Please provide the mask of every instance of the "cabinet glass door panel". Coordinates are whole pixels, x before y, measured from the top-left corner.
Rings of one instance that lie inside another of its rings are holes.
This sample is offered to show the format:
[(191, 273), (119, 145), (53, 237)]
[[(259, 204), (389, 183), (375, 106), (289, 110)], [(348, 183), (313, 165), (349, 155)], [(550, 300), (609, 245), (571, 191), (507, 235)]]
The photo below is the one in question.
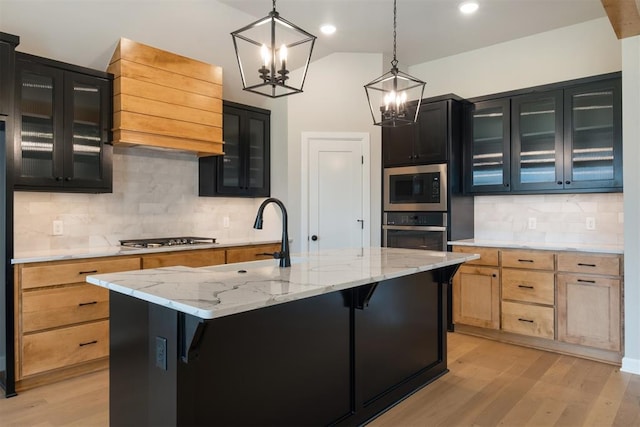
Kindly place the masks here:
[(62, 135), (57, 135), (54, 117), (54, 77), (24, 72), (21, 75), (21, 83), (20, 87), (21, 95), (21, 140), (20, 147), (22, 155), (21, 170), (22, 176), (48, 178), (54, 176), (54, 150), (56, 137), (61, 139)]
[(471, 122), (470, 149), (467, 149), (467, 162), (471, 167), (471, 175), (467, 182), (468, 187), (473, 191), (509, 191), (509, 119), (510, 115), (509, 108), (509, 99), (503, 100), (489, 101), (476, 103), (472, 110), (470, 118)]
[(571, 161), (573, 166), (571, 176), (571, 181), (598, 180), (604, 180), (613, 179), (614, 173), (613, 161), (614, 121), (613, 107), (614, 99), (613, 89), (576, 94), (571, 97), (572, 109), (572, 124), (571, 131), (572, 140)]
[(101, 91), (99, 86), (73, 81), (72, 112), (72, 139), (73, 179), (81, 179), (98, 180), (101, 176), (102, 131), (101, 114)]
[(248, 168), (249, 188), (262, 188), (264, 185), (264, 171), (265, 147), (264, 143), (265, 139), (265, 123), (263, 119), (249, 118), (249, 145)]
[(223, 187), (234, 188), (236, 189), (242, 186), (241, 180), (240, 147), (240, 116), (237, 114), (225, 112), (223, 128), (224, 136), (224, 155), (222, 160), (221, 175), (221, 181), (218, 182)]
[(512, 115), (513, 119), (512, 134), (513, 155), (512, 182), (515, 190), (530, 189), (551, 189), (562, 188), (562, 161), (563, 157), (562, 124), (562, 91), (556, 91), (545, 93), (520, 96), (512, 100)]

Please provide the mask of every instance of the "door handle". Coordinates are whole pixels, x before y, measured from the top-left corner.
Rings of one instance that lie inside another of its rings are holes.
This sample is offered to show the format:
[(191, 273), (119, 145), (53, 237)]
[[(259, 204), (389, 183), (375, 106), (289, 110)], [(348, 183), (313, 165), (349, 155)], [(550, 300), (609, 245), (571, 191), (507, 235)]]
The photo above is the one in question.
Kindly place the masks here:
[(316, 241), (318, 240), (318, 236), (316, 235), (312, 235), (311, 238), (312, 241)]
[(358, 219), (357, 222), (359, 222), (361, 226), (361, 229), (364, 229), (364, 220), (362, 219)]

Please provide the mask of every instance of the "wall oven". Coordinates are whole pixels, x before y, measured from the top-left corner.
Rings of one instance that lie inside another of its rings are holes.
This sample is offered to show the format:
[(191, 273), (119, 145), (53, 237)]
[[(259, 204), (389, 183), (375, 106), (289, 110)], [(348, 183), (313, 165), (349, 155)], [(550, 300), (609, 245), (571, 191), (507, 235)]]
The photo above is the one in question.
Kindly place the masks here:
[(447, 164), (436, 164), (434, 165), (425, 165), (391, 168), (384, 168), (383, 199), (383, 211), (447, 211), (448, 206), (447, 199)]
[(385, 212), (383, 219), (383, 246), (388, 247), (442, 251), (447, 251), (447, 214), (443, 212)]

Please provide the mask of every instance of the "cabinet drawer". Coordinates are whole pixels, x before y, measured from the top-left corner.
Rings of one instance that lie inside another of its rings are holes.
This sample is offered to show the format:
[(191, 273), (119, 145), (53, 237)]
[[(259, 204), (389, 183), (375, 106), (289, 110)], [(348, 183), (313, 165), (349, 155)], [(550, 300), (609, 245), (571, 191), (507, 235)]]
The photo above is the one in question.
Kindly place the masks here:
[(554, 270), (554, 258), (555, 252), (539, 251), (515, 250), (502, 250), (502, 267), (508, 267), (534, 269), (550, 270)]
[(84, 283), (87, 275), (136, 270), (140, 268), (140, 258), (126, 258), (124, 259), (114, 259), (96, 260), (77, 262), (26, 266), (21, 269), (21, 275), (20, 280), (22, 289), (26, 289), (63, 284)]
[(25, 292), (22, 295), (23, 332), (29, 332), (94, 320), (109, 318), (109, 290), (92, 285), (82, 284), (64, 287), (41, 289)]
[(22, 341), (22, 376), (28, 376), (108, 356), (109, 352), (109, 324), (108, 320), (98, 322), (58, 329), (50, 331), (25, 335)]
[(581, 273), (609, 275), (617, 276), (621, 275), (621, 259), (618, 255), (600, 254), (587, 254), (565, 253), (558, 253), (558, 271)]
[(502, 301), (502, 330), (525, 335), (550, 339), (554, 338), (554, 307), (545, 307), (533, 305), (508, 302)]
[(502, 299), (553, 305), (555, 301), (554, 272), (548, 272), (510, 269), (506, 268), (502, 270)]
[[(228, 249), (226, 251), (226, 263), (228, 264), (232, 263), (252, 261), (264, 259), (273, 259), (272, 252), (280, 252), (280, 244), (262, 245)], [(270, 255), (264, 255), (265, 253)]]
[(454, 246), (453, 249), (454, 252), (466, 253), (479, 254), (480, 258), (476, 260), (468, 261), (465, 264), (485, 265), (490, 266), (498, 266), (498, 256), (499, 250), (496, 248), (478, 247), (458, 246)]
[(144, 255), (142, 258), (142, 268), (144, 269), (165, 267), (178, 265), (192, 267), (201, 267), (224, 264), (225, 262), (225, 251), (222, 249), (214, 249), (210, 250), (204, 249), (199, 250), (175, 252), (176, 253), (166, 253), (150, 255)]

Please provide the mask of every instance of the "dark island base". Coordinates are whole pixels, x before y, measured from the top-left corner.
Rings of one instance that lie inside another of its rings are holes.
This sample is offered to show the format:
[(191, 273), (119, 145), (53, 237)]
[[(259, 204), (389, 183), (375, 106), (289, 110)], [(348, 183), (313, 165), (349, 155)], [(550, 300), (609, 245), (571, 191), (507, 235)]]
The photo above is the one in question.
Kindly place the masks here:
[(370, 420), (431, 381), (447, 372), (446, 345), (446, 287), (458, 266), (453, 266), (211, 320), (205, 320), (111, 291), (110, 422), (112, 426), (141, 425), (261, 425), (358, 425)]

